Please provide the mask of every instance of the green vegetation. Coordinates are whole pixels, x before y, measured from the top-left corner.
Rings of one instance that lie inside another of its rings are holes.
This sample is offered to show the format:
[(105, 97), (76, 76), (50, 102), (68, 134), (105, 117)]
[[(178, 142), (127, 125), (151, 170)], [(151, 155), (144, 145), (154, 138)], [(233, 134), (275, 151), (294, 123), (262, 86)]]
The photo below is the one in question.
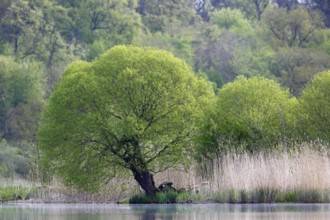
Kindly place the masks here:
[(330, 121), (330, 88), (329, 90), (330, 82), (330, 71), (320, 73), (320, 74), (314, 77), (312, 81), (303, 92), (303, 93), (300, 99), (301, 112), (302, 118), (302, 124), (303, 129), (310, 139), (315, 140), (320, 139), (330, 143), (330, 126), (329, 128)]
[(209, 199), (209, 195), (204, 193), (197, 193), (189, 191), (185, 192), (181, 192), (170, 191), (166, 192), (158, 192), (153, 196), (151, 197), (144, 194), (134, 195), (130, 198), (128, 202), (131, 204), (158, 204), (179, 203), (190, 203), (207, 202), (216, 202), (216, 200), (212, 200), (212, 201)]
[(1, 186), (0, 189), (0, 202), (5, 202), (19, 200), (26, 200), (30, 199), (35, 190), (33, 187), (19, 186)]
[(40, 147), (43, 153), (42, 158), (48, 165), (51, 160), (51, 165), (67, 182), (91, 190), (97, 189), (98, 184), (110, 176), (114, 175), (118, 168), (122, 173), (126, 169), (132, 172), (134, 178), (148, 195), (155, 195), (156, 189), (151, 171), (156, 172), (185, 163), (191, 155), (191, 148), (189, 141), (195, 132), (198, 122), (203, 116), (203, 110), (213, 98), (213, 90), (204, 79), (196, 78), (187, 64), (164, 51), (128, 46), (118, 46), (113, 48), (92, 63), (77, 62), (68, 67), (61, 81), (52, 95), (44, 113), (38, 134)]
[(295, 118), (293, 109), (297, 104), (296, 98), (290, 98), (289, 92), (282, 89), (275, 81), (260, 77), (255, 77), (248, 79), (244, 77), (238, 77), (234, 82), (226, 84), (218, 93), (216, 104), (210, 112), (209, 119), (204, 122), (200, 139), (201, 145), (198, 156), (213, 157), (244, 146), (244, 150), (252, 152), (257, 152), (263, 149), (271, 149), (279, 145), (286, 146), (289, 138), (290, 140)]
[(327, 192), (314, 190), (309, 191), (303, 190), (281, 191), (276, 189), (264, 188), (260, 188), (253, 192), (249, 192), (242, 190), (238, 191), (232, 190), (220, 192), (216, 192), (211, 195), (211, 201), (219, 203), (326, 203), (330, 202), (329, 196), (328, 198)]
[(34, 146), (29, 146), (27, 145), (23, 147), (14, 147), (10, 145), (4, 141), (0, 141), (0, 147), (1, 151), (0, 152), (0, 177), (5, 179), (27, 178), (32, 177), (31, 173), (35, 166), (35, 161), (31, 157), (35, 157)]
[(188, 192), (183, 193), (169, 192), (161, 192), (152, 197), (144, 195), (135, 195), (130, 198), (129, 201), (130, 204), (158, 204), (181, 203), (231, 203), (235, 204), (254, 203), (329, 203), (330, 201), (329, 197), (327, 194), (328, 192), (321, 191), (315, 190), (300, 190), (282, 191), (275, 189), (265, 188), (261, 188), (254, 191), (250, 192), (243, 190), (235, 191), (237, 190), (219, 191), (208, 193), (197, 193), (199, 194)]
[(153, 204), (157, 203), (161, 204), (172, 203), (176, 203), (178, 202), (177, 198), (179, 194), (173, 191), (169, 191), (171, 192), (161, 192), (157, 193), (153, 196), (140, 195), (136, 195), (131, 198), (130, 197), (129, 203), (132, 204), (147, 204), (151, 203)]
[[(253, 1), (235, 0), (228, 1), (214, 0), (171, 0), (165, 1), (147, 0), (32, 0), (1, 0), (0, 5), (0, 179), (6, 182), (21, 178), (47, 185), (60, 176), (63, 183), (89, 191), (97, 191), (109, 187), (114, 191), (114, 186), (108, 182), (132, 175), (148, 195), (155, 195), (156, 189), (153, 176), (171, 167), (189, 169), (189, 164), (199, 163), (195, 170), (204, 170), (203, 176), (211, 176), (212, 171), (204, 169), (215, 161), (221, 161), (230, 154), (241, 157), (247, 153), (253, 156), (279, 149), (280, 155), (295, 152), (303, 142), (319, 151), (317, 145), (322, 143), (322, 152), (329, 152), (330, 42), (330, 9), (328, 1), (257, 0)], [(292, 201), (324, 200), (312, 193), (301, 196), (305, 186), (277, 190), (266, 185), (251, 191), (228, 187), (225, 201)], [(134, 188), (131, 183), (117, 188)], [(157, 200), (168, 201), (167, 196), (162, 195)], [(184, 194), (180, 194), (175, 198), (180, 201)], [(323, 159), (326, 165), (330, 158)]]

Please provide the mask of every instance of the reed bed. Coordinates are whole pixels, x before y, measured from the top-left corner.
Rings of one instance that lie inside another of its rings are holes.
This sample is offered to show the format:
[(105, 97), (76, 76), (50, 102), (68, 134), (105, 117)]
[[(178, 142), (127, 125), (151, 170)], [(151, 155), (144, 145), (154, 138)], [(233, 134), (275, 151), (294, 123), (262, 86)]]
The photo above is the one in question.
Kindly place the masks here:
[[(308, 144), (304, 143), (288, 150), (276, 150), (252, 154), (247, 152), (229, 153), (210, 162), (201, 172), (195, 161), (189, 168), (182, 168), (172, 169), (154, 175), (156, 186), (166, 181), (174, 182), (174, 187), (186, 192), (175, 195), (160, 195), (160, 200), (172, 201), (174, 197), (176, 202), (205, 202), (240, 203), (298, 202), (330, 202), (330, 149), (320, 144)], [(100, 203), (109, 202), (128, 201), (133, 195), (144, 194), (131, 176), (127, 174), (126, 178), (113, 178), (96, 193), (89, 193), (69, 187), (63, 185), (60, 179), (54, 178), (52, 182), (46, 185), (27, 182), (3, 183), (0, 192), (0, 200), (5, 201), (19, 199), (26, 199), (30, 202), (95, 202)]]
[(322, 191), (330, 189), (330, 153), (324, 148), (311, 148), (307, 146), (298, 150), (290, 152), (262, 152), (252, 155), (248, 153), (233, 154), (229, 154), (220, 159), (214, 161), (210, 170), (210, 174), (209, 184), (206, 189), (211, 191), (226, 190), (238, 190), (253, 191), (262, 188), (266, 188), (277, 189), (282, 191), (287, 190), (305, 189), (306, 190), (318, 190)]
[(202, 172), (196, 172), (196, 165), (187, 171), (171, 170), (159, 175), (158, 181), (164, 180), (164, 178), (177, 184), (176, 186), (182, 188), (192, 189), (192, 192), (198, 192), (202, 194), (202, 200), (207, 201), (239, 203), (252, 202), (330, 202), (330, 152), (328, 148), (320, 144), (303, 143), (289, 150), (276, 150), (254, 154), (246, 152), (234, 153), (229, 153), (210, 162)]

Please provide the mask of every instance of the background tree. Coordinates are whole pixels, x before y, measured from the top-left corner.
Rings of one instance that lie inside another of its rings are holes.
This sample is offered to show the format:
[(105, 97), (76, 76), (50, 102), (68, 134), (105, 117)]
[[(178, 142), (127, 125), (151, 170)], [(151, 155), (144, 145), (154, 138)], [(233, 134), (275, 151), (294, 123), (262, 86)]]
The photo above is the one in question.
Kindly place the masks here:
[(0, 141), (0, 150), (1, 148), (0, 155), (0, 176), (2, 179), (7, 178), (14, 179), (19, 177), (22, 178), (28, 178), (33, 165), (32, 166), (30, 158), (26, 157), (25, 156), (27, 152), (27, 150), (20, 147), (14, 147), (10, 145), (3, 139), (1, 140)]
[(254, 0), (250, 1), (238, 0), (196, 0), (196, 9), (202, 17), (208, 18), (209, 13), (216, 10), (225, 9), (223, 8), (232, 9), (237, 9), (241, 11), (244, 15), (245, 17), (250, 19), (253, 20), (260, 20), (261, 16), (263, 12), (270, 3), (270, 1), (268, 0)]
[(149, 0), (147, 1), (139, 1), (139, 6), (137, 10), (142, 16), (142, 20), (145, 26), (152, 32), (167, 32), (173, 34), (180, 32), (181, 28), (189, 26), (199, 22), (199, 20), (194, 5), (194, 1), (186, 0), (170, 0), (166, 1), (154, 0)]
[(305, 46), (310, 49), (313, 50), (326, 53), (326, 54), (330, 55), (330, 29), (324, 29), (317, 32), (310, 38), (308, 43)]
[(64, 45), (61, 33), (64, 27), (68, 23), (67, 10), (60, 6), (56, 5), (49, 1), (35, 1), (34, 4), (24, 0), (20, 0), (13, 3), (7, 8), (1, 21), (1, 35), (7, 44), (11, 45), (13, 53), (20, 59), (22, 59), (31, 56), (45, 62), (49, 66), (51, 66), (56, 52), (61, 49)]
[(0, 136), (0, 140), (5, 139), (9, 141), (28, 140), (32, 141), (35, 137), (38, 117), (41, 110), (44, 96), (43, 77), (41, 73), (42, 69), (39, 64), (34, 62), (18, 63), (13, 60), (13, 58), (0, 56)]
[(318, 10), (322, 12), (322, 13), (325, 17), (325, 23), (328, 28), (330, 27), (330, 1), (328, 0), (305, 0), (300, 3), (303, 4), (308, 8), (315, 10)]
[(194, 50), (192, 44), (193, 39), (194, 41), (194, 35), (191, 36), (163, 34), (159, 32), (157, 33), (148, 33), (143, 36), (139, 41), (139, 45), (142, 46), (146, 46), (153, 47), (166, 50), (171, 52), (176, 56), (182, 59), (190, 65), (192, 66), (195, 59), (194, 54)]
[(320, 30), (324, 27), (324, 23), (322, 17), (318, 12), (314, 11), (309, 11), (302, 7), (298, 7), (288, 12), (285, 8), (268, 7), (262, 17), (263, 30), (266, 38), (274, 47), (282, 46), (280, 47), (303, 47), (310, 39), (314, 33)]
[(305, 48), (283, 48), (276, 52), (271, 63), (270, 67), (270, 71), (272, 75), (278, 78), (278, 80), (284, 87), (289, 88), (291, 94), (297, 97), (301, 96), (301, 92), (305, 87), (313, 78), (317, 73), (324, 71), (330, 68), (330, 57), (328, 54), (313, 49)]
[(152, 173), (160, 171), (186, 162), (192, 150), (188, 141), (195, 134), (196, 124), (202, 117), (201, 107), (206, 106), (212, 95), (212, 89), (205, 80), (196, 78), (190, 68), (181, 60), (167, 52), (130, 46), (116, 46), (92, 63), (77, 62), (68, 67), (62, 80), (53, 94), (45, 111), (39, 133), (39, 143), (46, 161), (51, 162), (54, 167), (63, 178), (65, 182), (92, 189), (111, 175), (120, 167), (131, 171), (135, 179), (147, 195), (154, 195), (156, 191)]
[(234, 10), (225, 8), (210, 14), (210, 22), (214, 25), (210, 25), (203, 29), (202, 28), (199, 44), (195, 43), (195, 47), (196, 51), (195, 56), (195, 69), (203, 72), (220, 87), (224, 84), (232, 81), (239, 75), (252, 76), (257, 75), (261, 75), (265, 76), (269, 75), (269, 66), (273, 53), (273, 49), (267, 45), (256, 35), (257, 33), (253, 27), (251, 21), (245, 18), (239, 10), (235, 9)]
[(38, 0), (34, 1), (19, 0), (12, 3), (7, 9), (1, 21), (0, 30), (0, 38), (2, 38), (4, 44), (3, 49), (3, 54), (15, 56), (16, 60), (34, 60), (42, 62), (47, 68), (45, 69), (47, 73), (46, 76), (48, 87), (48, 92), (49, 94), (61, 77), (60, 73), (67, 62), (70, 62), (76, 59), (77, 54), (76, 45), (70, 42), (66, 42), (62, 34), (68, 27), (71, 21), (68, 16), (68, 11), (64, 8), (51, 1), (42, 1)]
[(289, 130), (294, 126), (293, 113), (294, 107), (297, 103), (296, 99), (290, 99), (290, 95), (288, 91), (281, 88), (275, 81), (260, 77), (254, 77), (249, 79), (244, 77), (238, 77), (234, 82), (225, 84), (218, 94), (216, 104), (209, 113), (210, 117), (204, 123), (201, 136), (199, 140), (201, 144), (200, 153), (202, 157), (211, 158), (225, 153), (229, 151), (242, 148), (251, 152), (257, 152), (263, 149), (270, 149), (280, 145), (285, 148), (291, 135)]
[(301, 122), (303, 133), (303, 138), (306, 134), (308, 139), (315, 140), (319, 139), (330, 143), (330, 86), (330, 71), (326, 71), (315, 76), (310, 84), (306, 88), (303, 92), (301, 98), (299, 99), (301, 112)]
[(274, 0), (273, 2), (277, 4), (280, 7), (285, 9), (289, 11), (290, 10), (291, 10), (300, 3), (299, 2), (298, 0)]

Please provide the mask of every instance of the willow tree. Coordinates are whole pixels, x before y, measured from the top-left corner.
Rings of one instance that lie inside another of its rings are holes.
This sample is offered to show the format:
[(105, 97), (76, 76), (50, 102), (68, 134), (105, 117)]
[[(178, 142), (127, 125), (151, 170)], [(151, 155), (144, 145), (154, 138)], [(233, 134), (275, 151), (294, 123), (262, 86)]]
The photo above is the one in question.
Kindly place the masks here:
[(310, 140), (321, 140), (326, 142), (330, 145), (330, 80), (330, 71), (325, 71), (315, 76), (309, 85), (303, 90), (302, 95), (299, 100), (300, 102), (301, 118), (300, 116), (301, 129), (303, 132), (303, 137), (306, 138), (306, 137)]
[(159, 50), (129, 46), (116, 46), (91, 63), (79, 61), (72, 64), (67, 68), (61, 81), (52, 95), (44, 112), (38, 136), (43, 158), (68, 183), (87, 188), (94, 188), (107, 179), (121, 168), (131, 171), (135, 179), (147, 195), (154, 195), (157, 190), (152, 174), (188, 161), (189, 155), (192, 151), (190, 141), (196, 130), (196, 126), (203, 113), (202, 109), (213, 96), (212, 89), (205, 80), (197, 78), (186, 63), (167, 52)]
[(284, 148), (288, 146), (289, 140), (295, 137), (294, 129), (295, 127), (295, 109), (298, 103), (295, 98), (291, 98), (288, 90), (283, 90), (277, 82), (263, 77), (257, 77), (247, 78), (240, 76), (233, 83), (228, 83), (219, 90), (216, 103), (209, 115), (209, 119), (203, 123), (200, 139), (199, 156), (206, 158), (210, 158), (217, 157), (234, 150), (246, 150), (253, 153), (274, 148), (280, 146)]

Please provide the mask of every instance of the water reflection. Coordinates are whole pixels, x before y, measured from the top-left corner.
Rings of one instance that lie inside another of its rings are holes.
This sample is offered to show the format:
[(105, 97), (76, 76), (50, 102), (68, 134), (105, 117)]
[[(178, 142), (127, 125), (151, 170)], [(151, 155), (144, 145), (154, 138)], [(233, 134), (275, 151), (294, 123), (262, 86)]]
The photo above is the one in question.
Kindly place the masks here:
[[(158, 205), (150, 206), (131, 206), (132, 211), (139, 217), (136, 219), (150, 219), (154, 220), (158, 219), (167, 220), (176, 219), (180, 220), (201, 219), (226, 219), (241, 220), (264, 219), (272, 220), (275, 219), (316, 219), (321, 220), (330, 219), (330, 204), (324, 204), (323, 205), (317, 204), (255, 204), (233, 205), (228, 204), (224, 205), (214, 204), (210, 205), (176, 205), (156, 206)], [(143, 214), (140, 213), (144, 210)]]
[(204, 220), (223, 219), (244, 220), (265, 219), (269, 220), (286, 219), (305, 219), (330, 220), (330, 204), (264, 204), (260, 205), (256, 204), (234, 205), (226, 204), (206, 204), (158, 205), (135, 205), (97, 204), (7, 204), (0, 205), (0, 220), (7, 220), (86, 220), (88, 219), (99, 220), (113, 219), (124, 220), (195, 220), (200, 219)]

